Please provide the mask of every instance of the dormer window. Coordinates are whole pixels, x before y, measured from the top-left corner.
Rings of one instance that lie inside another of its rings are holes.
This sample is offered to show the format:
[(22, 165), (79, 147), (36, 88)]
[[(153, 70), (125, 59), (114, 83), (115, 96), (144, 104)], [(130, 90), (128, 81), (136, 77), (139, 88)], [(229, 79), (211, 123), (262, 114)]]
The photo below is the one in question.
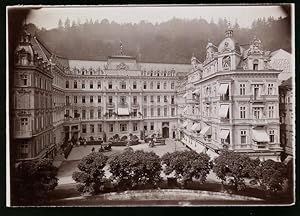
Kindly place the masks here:
[(253, 70), (256, 70), (254, 71), (258, 70), (258, 60), (254, 60), (253, 63)]

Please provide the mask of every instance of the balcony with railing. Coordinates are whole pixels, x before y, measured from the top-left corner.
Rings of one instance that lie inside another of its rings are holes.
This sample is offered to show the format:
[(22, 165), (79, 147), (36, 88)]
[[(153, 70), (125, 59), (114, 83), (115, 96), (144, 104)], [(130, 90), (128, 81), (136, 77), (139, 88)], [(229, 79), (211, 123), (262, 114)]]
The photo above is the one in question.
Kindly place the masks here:
[(262, 103), (266, 102), (266, 98), (265, 95), (251, 95), (250, 98), (250, 102), (255, 103)]

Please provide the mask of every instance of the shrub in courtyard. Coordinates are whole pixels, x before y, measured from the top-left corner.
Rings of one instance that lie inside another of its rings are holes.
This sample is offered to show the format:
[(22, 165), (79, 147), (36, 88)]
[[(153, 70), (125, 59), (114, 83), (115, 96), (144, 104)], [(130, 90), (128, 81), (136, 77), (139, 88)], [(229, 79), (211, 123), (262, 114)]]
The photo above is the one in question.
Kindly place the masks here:
[(227, 150), (223, 150), (217, 158), (215, 158), (214, 163), (213, 170), (217, 176), (219, 178), (222, 180), (222, 184), (224, 184), (224, 182), (229, 181), (229, 185), (230, 184), (234, 186), (236, 190), (241, 190), (245, 188), (245, 183), (244, 178), (248, 177), (252, 177), (257, 174), (255, 174), (255, 169), (258, 165), (260, 163), (258, 159), (256, 160), (252, 160), (247, 156), (246, 155), (231, 151)]
[(252, 182), (259, 184), (263, 189), (268, 190), (272, 192), (277, 192), (282, 190), (284, 182), (287, 178), (287, 167), (284, 163), (280, 162), (276, 162), (270, 159), (269, 159), (258, 164), (251, 175), (254, 179)]
[(104, 168), (108, 159), (108, 157), (98, 152), (94, 152), (86, 156), (79, 162), (78, 167), (80, 171), (76, 171), (72, 174), (72, 178), (78, 183), (77, 188), (79, 192), (83, 193), (87, 193), (96, 194), (100, 192), (101, 188), (104, 184), (106, 179), (105, 178), (104, 172), (103, 168)]
[(161, 167), (160, 160), (159, 156), (152, 152), (145, 152), (141, 150), (133, 151), (132, 148), (127, 148), (123, 153), (116, 155), (109, 159), (108, 163), (109, 163), (110, 170), (112, 177), (117, 183), (119, 189), (131, 189), (139, 186), (156, 187), (158, 183), (159, 183), (161, 179), (160, 175), (161, 171)]
[(52, 165), (52, 160), (48, 159), (42, 159), (38, 161), (28, 161), (20, 163), (13, 171), (14, 171), (11, 176), (12, 181), (11, 190), (11, 199), (13, 205), (37, 205), (42, 204), (46, 201), (48, 192), (54, 189), (57, 185), (58, 178), (56, 178), (57, 172), (57, 168)]
[(175, 151), (177, 152), (170, 153), (166, 153), (166, 154), (162, 156), (162, 164), (166, 165), (164, 171), (167, 176), (173, 172), (175, 173), (175, 177), (180, 179), (183, 180), (184, 184), (188, 182), (188, 181), (192, 181), (192, 178), (198, 179), (202, 183), (204, 183), (212, 167), (212, 163), (210, 162), (210, 158), (207, 154), (201, 153), (199, 154), (193, 151)]

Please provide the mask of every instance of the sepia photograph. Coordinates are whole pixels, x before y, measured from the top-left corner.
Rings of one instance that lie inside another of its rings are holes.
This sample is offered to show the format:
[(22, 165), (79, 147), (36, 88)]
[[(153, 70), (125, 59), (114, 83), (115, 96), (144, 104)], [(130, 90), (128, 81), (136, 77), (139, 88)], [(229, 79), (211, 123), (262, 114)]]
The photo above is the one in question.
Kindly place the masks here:
[(295, 204), (295, 55), (294, 4), (225, 4), (171, 5), (105, 5), (7, 6), (6, 47), (7, 74), (6, 169), (6, 206), (11, 207), (62, 207), (207, 206), (290, 206)]

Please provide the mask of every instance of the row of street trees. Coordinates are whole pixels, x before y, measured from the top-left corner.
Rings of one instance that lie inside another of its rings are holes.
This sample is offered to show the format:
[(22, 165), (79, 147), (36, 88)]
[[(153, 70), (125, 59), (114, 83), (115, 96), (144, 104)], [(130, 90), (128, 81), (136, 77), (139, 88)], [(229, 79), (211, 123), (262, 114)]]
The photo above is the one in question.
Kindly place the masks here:
[[(286, 165), (281, 162), (277, 162), (270, 160), (263, 161), (250, 159), (247, 155), (240, 154), (232, 151), (222, 151), (218, 157), (211, 161), (209, 155), (202, 153), (199, 154), (193, 151), (178, 151), (171, 153), (167, 153), (161, 157), (152, 152), (134, 151), (129, 147), (122, 152), (109, 158), (103, 154), (98, 152), (94, 152), (88, 155), (81, 160), (78, 165), (79, 171), (75, 171), (72, 176), (77, 183), (77, 189), (82, 193), (96, 194), (102, 192), (106, 183), (110, 183), (115, 189), (122, 190), (128, 190), (140, 188), (158, 188), (162, 181), (161, 174), (162, 170), (167, 176), (172, 176), (181, 181), (184, 189), (188, 182), (197, 181), (201, 183), (205, 183), (209, 173), (213, 171), (223, 184), (233, 185), (236, 190), (244, 190), (247, 186), (245, 178), (252, 184), (257, 184), (263, 191), (277, 192), (283, 190), (284, 183), (288, 182), (288, 193), (292, 196), (293, 182), (293, 165), (292, 161)], [(11, 174), (11, 197), (12, 205), (39, 205), (44, 204), (47, 200), (48, 192), (54, 190), (57, 185), (57, 168), (52, 165), (52, 161), (48, 159), (44, 159), (37, 161), (26, 161), (18, 164)], [(111, 174), (111, 178), (106, 178), (105, 173), (105, 168), (106, 164)]]
[[(287, 178), (287, 166), (283, 163), (270, 160), (263, 161), (250, 159), (247, 155), (240, 154), (232, 151), (223, 151), (218, 157), (211, 161), (209, 156), (203, 152), (199, 154), (193, 151), (178, 151), (171, 153), (167, 153), (161, 157), (152, 152), (145, 152), (141, 150), (133, 151), (130, 147), (122, 153), (114, 156), (109, 159), (101, 153), (93, 153), (83, 158), (78, 166), (79, 170), (73, 173), (73, 179), (78, 183), (78, 190), (83, 193), (87, 192), (95, 194), (101, 191), (107, 181), (113, 182), (118, 190), (129, 190), (137, 188), (157, 188), (162, 181), (161, 170), (168, 176), (172, 175), (183, 183), (184, 188), (187, 183), (195, 180), (204, 184), (211, 169), (221, 181), (224, 184), (232, 185), (238, 191), (246, 188), (245, 178), (253, 185), (256, 184), (262, 189), (268, 191), (277, 192), (282, 190), (284, 183)], [(104, 167), (107, 162), (111, 177), (107, 180), (104, 174)]]

